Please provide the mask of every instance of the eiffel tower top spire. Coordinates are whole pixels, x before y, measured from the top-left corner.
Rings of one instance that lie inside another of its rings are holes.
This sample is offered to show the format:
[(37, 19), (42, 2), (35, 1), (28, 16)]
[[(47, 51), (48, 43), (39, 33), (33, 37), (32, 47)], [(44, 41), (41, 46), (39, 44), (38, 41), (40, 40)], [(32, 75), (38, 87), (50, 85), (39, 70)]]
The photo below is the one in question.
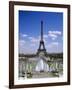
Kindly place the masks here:
[(41, 41), (43, 41), (43, 21), (41, 21)]

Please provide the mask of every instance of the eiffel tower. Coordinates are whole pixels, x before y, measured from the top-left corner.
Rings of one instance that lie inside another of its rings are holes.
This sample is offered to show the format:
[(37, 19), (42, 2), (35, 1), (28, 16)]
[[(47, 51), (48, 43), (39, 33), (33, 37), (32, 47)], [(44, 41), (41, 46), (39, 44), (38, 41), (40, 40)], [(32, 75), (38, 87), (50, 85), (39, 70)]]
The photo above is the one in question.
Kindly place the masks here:
[(44, 53), (45, 56), (46, 52), (46, 51), (43, 39), (43, 21), (41, 21), (41, 38), (38, 51), (37, 52), (38, 55), (40, 52)]

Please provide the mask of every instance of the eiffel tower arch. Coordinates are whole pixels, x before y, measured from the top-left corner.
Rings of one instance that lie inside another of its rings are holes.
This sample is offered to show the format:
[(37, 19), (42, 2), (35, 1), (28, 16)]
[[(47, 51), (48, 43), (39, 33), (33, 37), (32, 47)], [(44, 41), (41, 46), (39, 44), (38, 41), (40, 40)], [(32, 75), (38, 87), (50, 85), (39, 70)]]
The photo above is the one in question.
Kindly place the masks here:
[(46, 51), (44, 42), (43, 37), (43, 21), (41, 21), (41, 39), (39, 45), (39, 47), (37, 51), (37, 54), (42, 53), (40, 52), (44, 53), (45, 56), (47, 53)]

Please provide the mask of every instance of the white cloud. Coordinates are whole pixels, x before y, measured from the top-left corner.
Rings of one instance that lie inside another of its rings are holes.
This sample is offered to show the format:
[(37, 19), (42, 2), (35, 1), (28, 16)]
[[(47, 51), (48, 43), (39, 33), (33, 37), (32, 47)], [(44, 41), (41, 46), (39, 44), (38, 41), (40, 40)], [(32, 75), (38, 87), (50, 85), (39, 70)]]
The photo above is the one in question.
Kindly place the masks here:
[(22, 33), (20, 33), (20, 37), (27, 37), (29, 35)]
[(24, 37), (25, 37), (29, 36), (26, 34), (21, 35)]
[(37, 44), (35, 43), (26, 43), (26, 41), (22, 40), (20, 40), (19, 43), (19, 53), (29, 54), (34, 53), (36, 52), (37, 48), (36, 49)]
[(59, 42), (53, 42), (46, 46), (48, 48), (52, 48), (56, 46), (57, 48), (59, 44)]
[(31, 43), (30, 46), (35, 47), (37, 45), (35, 43)]
[[(44, 39), (48, 38), (48, 34), (44, 34), (43, 37)], [(38, 36), (39, 39), (41, 39), (41, 36)]]
[(61, 31), (49, 31), (48, 33), (54, 34), (57, 35), (61, 35)]
[(54, 42), (51, 44), (56, 46), (60, 44), (57, 42)]
[(55, 38), (57, 38), (57, 35), (56, 35), (52, 33), (48, 33), (48, 36)]
[(46, 45), (47, 52), (53, 53), (56, 52), (62, 52), (63, 51), (63, 47), (61, 43), (59, 42), (51, 42), (53, 43), (48, 43), (50, 44)]
[(48, 31), (48, 36), (51, 37), (52, 40), (58, 39), (56, 38), (61, 35), (61, 31)]
[(34, 43), (38, 43), (39, 42), (39, 38), (31, 37), (29, 37), (30, 41)]
[(34, 38), (32, 37), (28, 37), (30, 40)]
[(19, 43), (25, 43), (25, 40), (19, 40)]
[(58, 36), (52, 33), (48, 33), (48, 36), (51, 37), (52, 40), (55, 40), (57, 37)]
[(24, 46), (24, 44), (27, 43), (23, 40), (19, 40), (19, 47)]
[(45, 33), (44, 38), (48, 38), (48, 35), (46, 34)]
[(39, 39), (34, 38), (30, 41), (35, 42), (39, 42)]

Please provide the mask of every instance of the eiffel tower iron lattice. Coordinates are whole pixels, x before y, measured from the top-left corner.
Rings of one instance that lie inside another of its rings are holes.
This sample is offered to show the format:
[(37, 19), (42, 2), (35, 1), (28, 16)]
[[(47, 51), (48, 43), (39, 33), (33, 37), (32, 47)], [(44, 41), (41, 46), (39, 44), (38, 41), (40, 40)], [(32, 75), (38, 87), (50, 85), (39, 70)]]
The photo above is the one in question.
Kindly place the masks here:
[(46, 51), (43, 39), (43, 21), (41, 21), (41, 38), (38, 51), (37, 52), (38, 55), (40, 52), (44, 52), (42, 53), (46, 54)]

